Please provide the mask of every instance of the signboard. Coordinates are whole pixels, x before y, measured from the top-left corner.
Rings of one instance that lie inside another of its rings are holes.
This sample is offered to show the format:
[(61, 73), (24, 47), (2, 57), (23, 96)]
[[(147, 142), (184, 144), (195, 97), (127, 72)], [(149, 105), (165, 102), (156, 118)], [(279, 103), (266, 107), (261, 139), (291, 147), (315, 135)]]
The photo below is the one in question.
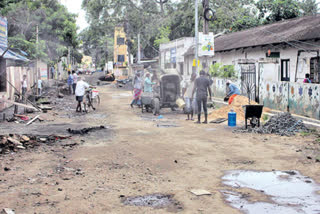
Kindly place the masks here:
[(107, 69), (108, 71), (112, 71), (113, 69), (113, 61), (108, 61), (107, 65)]
[(170, 53), (170, 63), (176, 63), (176, 48), (171, 48)]
[(47, 80), (48, 79), (48, 75), (47, 68), (40, 68), (40, 75), (42, 80)]
[(2, 17), (0, 17), (0, 46), (4, 47), (8, 47), (8, 42), (7, 27), (7, 19)]
[(214, 56), (214, 36), (212, 32), (211, 32), (208, 34), (204, 34), (200, 32), (199, 35), (199, 56)]

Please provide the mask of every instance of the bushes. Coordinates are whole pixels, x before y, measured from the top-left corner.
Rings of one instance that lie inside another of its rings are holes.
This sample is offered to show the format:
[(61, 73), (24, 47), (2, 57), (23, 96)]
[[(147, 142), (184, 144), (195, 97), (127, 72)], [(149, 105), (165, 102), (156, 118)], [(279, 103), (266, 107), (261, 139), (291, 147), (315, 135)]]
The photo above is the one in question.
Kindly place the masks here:
[(209, 70), (210, 74), (214, 77), (229, 78), (233, 78), (237, 77), (237, 75), (236, 71), (234, 67), (234, 65), (223, 65), (220, 63), (215, 63), (215, 64), (210, 66)]

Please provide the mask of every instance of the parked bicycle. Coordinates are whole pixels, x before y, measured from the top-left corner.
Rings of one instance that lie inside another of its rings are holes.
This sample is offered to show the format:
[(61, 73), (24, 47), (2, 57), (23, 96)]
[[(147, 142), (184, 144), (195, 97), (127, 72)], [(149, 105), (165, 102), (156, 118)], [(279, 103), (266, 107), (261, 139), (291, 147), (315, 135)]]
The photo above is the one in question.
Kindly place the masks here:
[(91, 110), (96, 110), (100, 103), (100, 99), (99, 94), (97, 90), (92, 88), (88, 88), (90, 89), (87, 89), (85, 94), (85, 98), (83, 102), (83, 111), (87, 113), (90, 107), (93, 109)]

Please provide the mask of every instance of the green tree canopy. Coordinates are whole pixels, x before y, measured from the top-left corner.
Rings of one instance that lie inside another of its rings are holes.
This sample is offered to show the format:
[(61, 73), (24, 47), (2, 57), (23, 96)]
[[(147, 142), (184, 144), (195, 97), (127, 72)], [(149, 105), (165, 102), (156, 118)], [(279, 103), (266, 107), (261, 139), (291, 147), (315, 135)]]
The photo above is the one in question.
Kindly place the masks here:
[[(65, 7), (56, 0), (26, 0), (22, 1), (14, 0), (5, 0), (6, 4), (1, 6), (1, 14), (7, 17), (8, 21), (8, 36), (10, 47), (18, 48), (28, 53), (28, 58), (31, 59), (39, 58), (45, 61), (50, 62), (59, 60), (60, 57), (63, 56), (68, 47), (72, 47), (74, 53), (79, 56), (79, 52), (76, 51), (79, 45), (79, 40), (77, 34), (77, 28), (75, 23), (76, 15), (69, 13)], [(36, 31), (37, 25), (39, 33), (38, 36), (39, 40), (37, 47), (36, 43)]]

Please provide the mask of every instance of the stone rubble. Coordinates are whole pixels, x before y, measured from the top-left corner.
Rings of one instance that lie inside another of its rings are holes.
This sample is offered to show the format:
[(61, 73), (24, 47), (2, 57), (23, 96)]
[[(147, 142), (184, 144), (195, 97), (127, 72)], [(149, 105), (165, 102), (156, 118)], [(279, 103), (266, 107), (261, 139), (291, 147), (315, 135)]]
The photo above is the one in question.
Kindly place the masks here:
[(11, 152), (11, 151), (15, 152), (19, 150), (23, 150), (29, 148), (33, 148), (40, 145), (42, 143), (55, 143), (56, 141), (69, 138), (69, 136), (52, 136), (54, 135), (46, 136), (26, 135), (9, 134), (7, 135), (0, 135), (0, 154), (7, 154)]
[(248, 127), (248, 129), (243, 128), (235, 130), (235, 132), (245, 133), (246, 132), (252, 133), (267, 134), (276, 134), (282, 136), (291, 136), (295, 135), (295, 133), (301, 132), (303, 131), (308, 132), (309, 130), (304, 124), (302, 120), (297, 120), (289, 113), (280, 113), (278, 114), (273, 116), (263, 125), (259, 127), (254, 128)]

